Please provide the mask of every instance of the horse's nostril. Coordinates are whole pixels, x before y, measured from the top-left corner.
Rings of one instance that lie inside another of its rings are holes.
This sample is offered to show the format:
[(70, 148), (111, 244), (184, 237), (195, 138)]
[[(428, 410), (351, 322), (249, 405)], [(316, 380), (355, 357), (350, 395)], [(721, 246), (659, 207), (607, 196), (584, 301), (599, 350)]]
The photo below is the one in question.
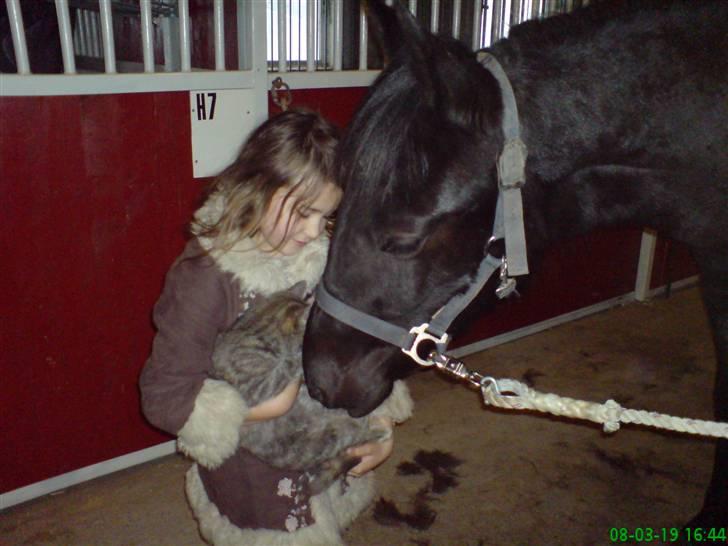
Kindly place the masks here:
[(309, 394), (312, 398), (318, 400), (325, 405), (324, 394), (321, 388), (315, 385), (308, 385)]

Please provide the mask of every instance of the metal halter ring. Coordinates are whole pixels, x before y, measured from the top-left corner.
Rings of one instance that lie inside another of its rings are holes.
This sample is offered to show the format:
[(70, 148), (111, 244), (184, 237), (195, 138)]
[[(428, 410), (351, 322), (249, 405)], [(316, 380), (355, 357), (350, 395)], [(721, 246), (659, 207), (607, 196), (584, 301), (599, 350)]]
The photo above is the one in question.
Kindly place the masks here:
[[(434, 366), (435, 362), (431, 359), (425, 360), (421, 358), (418, 352), (418, 346), (423, 341), (428, 341), (434, 343), (439, 353), (444, 351), (449, 341), (449, 337), (447, 332), (440, 337), (435, 337), (427, 331), (429, 324), (425, 322), (419, 326), (411, 328), (409, 334), (416, 334), (416, 337), (413, 341), (409, 349), (402, 348), (402, 351), (420, 365), (426, 367)], [(429, 356), (430, 351), (427, 352)]]

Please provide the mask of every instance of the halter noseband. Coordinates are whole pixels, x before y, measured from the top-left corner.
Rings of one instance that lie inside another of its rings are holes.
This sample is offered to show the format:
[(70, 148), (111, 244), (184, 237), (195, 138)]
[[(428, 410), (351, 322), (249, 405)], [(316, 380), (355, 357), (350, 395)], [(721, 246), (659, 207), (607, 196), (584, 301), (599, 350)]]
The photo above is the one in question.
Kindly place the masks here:
[[(433, 343), (438, 354), (443, 354), (450, 340), (447, 330), (453, 321), (473, 300), (496, 270), (500, 270), (500, 283), (495, 293), (500, 298), (508, 297), (515, 289), (516, 281), (510, 275), (528, 274), (521, 188), (525, 183), (525, 164), (527, 149), (521, 139), (517, 106), (512, 87), (501, 65), (493, 55), (484, 51), (479, 51), (476, 58), (493, 76), (499, 84), (503, 101), (503, 113), (502, 126), (505, 143), (497, 163), (499, 191), (492, 234), (485, 249), (485, 255), (473, 280), (466, 292), (454, 296), (434, 314), (430, 322), (413, 327), (408, 330), (361, 311), (341, 301), (328, 292), (322, 279), (316, 290), (316, 302), (322, 310), (340, 322), (400, 348), (417, 363), (423, 366), (430, 366), (435, 364), (429, 356), (425, 359), (418, 352), (419, 345), (422, 341)], [(491, 242), (505, 238), (505, 254), (500, 260), (488, 252)]]

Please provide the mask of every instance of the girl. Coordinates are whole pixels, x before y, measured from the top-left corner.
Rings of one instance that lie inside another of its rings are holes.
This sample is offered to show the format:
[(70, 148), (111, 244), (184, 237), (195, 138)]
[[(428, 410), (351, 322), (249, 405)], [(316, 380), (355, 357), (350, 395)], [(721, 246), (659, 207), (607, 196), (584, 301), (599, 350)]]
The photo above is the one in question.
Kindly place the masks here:
[[(273, 468), (237, 445), (247, 422), (273, 419), (287, 412), (297, 396), (300, 381), (294, 381), (272, 398), (251, 408), (231, 384), (209, 377), (213, 347), (218, 334), (228, 329), (240, 315), (276, 293), (287, 290), (301, 296), (311, 293), (323, 272), (328, 244), (326, 229), (343, 193), (333, 174), (333, 156), (338, 137), (336, 129), (316, 113), (291, 110), (268, 120), (252, 133), (235, 161), (218, 176), (204, 205), (195, 215), (191, 227), (193, 237), (170, 270), (153, 315), (158, 332), (140, 379), (143, 413), (153, 425), (178, 437), (178, 447), (197, 462), (187, 473), (186, 493), (204, 539), (216, 545), (340, 545), (342, 531), (373, 497), (371, 470), (391, 454), (392, 440), (352, 447), (349, 453), (362, 459), (347, 477), (316, 496), (309, 496), (305, 474)], [(404, 385), (399, 383), (388, 400), (377, 411), (379, 421), (387, 427), (410, 416), (412, 403)]]

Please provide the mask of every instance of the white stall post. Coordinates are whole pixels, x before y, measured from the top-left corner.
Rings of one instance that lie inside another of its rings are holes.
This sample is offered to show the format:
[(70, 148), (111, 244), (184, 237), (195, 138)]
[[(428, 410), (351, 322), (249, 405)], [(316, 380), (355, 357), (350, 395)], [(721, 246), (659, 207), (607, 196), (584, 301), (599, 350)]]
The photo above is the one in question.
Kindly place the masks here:
[(189, 14), (189, 4), (188, 0), (179, 0), (178, 8), (179, 12), (179, 36), (181, 63), (181, 71), (186, 72), (191, 72), (191, 24)]
[(287, 29), (288, 25), (287, 8), (287, 0), (278, 0), (278, 70), (281, 74), (287, 72), (288, 68), (288, 33)]
[(145, 73), (151, 73), (155, 72), (153, 41), (153, 29), (151, 5), (151, 0), (140, 0), (141, 33), (144, 69)]
[(334, 25), (333, 32), (334, 62), (334, 71), (342, 71), (343, 36), (343, 8), (341, 0), (333, 3), (333, 21)]
[(483, 36), (482, 29), (482, 20), (483, 10), (481, 0), (473, 0), (473, 18), (472, 41), (472, 49), (477, 50), (481, 48)]
[(359, 71), (365, 71), (368, 67), (368, 23), (366, 15), (362, 6), (360, 14), (360, 30), (359, 53)]
[(316, 4), (315, 0), (308, 0), (306, 4), (307, 8), (306, 18), (307, 22), (307, 49), (306, 72), (315, 72), (316, 68)]
[(635, 299), (638, 301), (645, 301), (649, 299), (650, 295), (650, 289), (657, 238), (656, 232), (645, 230), (642, 234), (638, 266), (635, 284)]
[(17, 73), (25, 75), (30, 74), (30, 69), (21, 8), (18, 0), (6, 0), (6, 6), (8, 14), (13, 45), (15, 54)]
[(430, 31), (435, 35), (439, 30), (439, 12), (440, 4), (439, 0), (431, 0), (431, 10)]
[(457, 39), (459, 39), (460, 35), (461, 4), (461, 0), (454, 0), (453, 4), (452, 25), (452, 36)]
[(105, 71), (107, 73), (116, 73), (115, 45), (114, 41), (113, 24), (111, 0), (99, 0), (100, 15), (103, 44)]
[(215, 60), (215, 68), (217, 71), (221, 71), (225, 70), (225, 45), (224, 22), (224, 11), (223, 0), (214, 0), (214, 38)]
[(75, 74), (76, 72), (72, 30), (70, 20), (67, 0), (55, 0), (58, 23), (64, 68), (64, 73), (69, 74)]

